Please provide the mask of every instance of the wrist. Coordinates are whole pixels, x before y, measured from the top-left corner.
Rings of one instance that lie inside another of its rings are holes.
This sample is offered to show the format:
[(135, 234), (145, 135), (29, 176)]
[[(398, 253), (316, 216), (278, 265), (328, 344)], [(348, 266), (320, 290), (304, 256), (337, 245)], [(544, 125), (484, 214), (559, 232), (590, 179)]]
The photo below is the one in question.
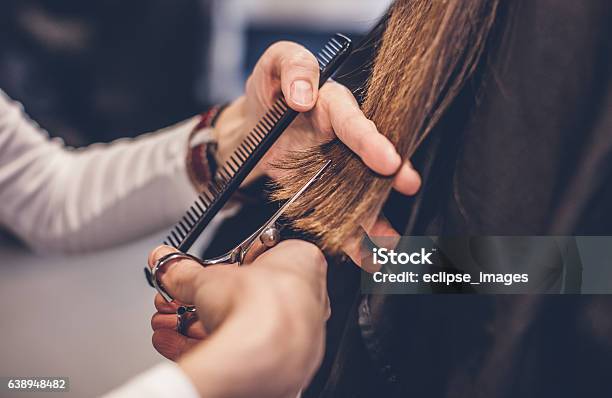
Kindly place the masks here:
[[(216, 158), (219, 165), (223, 165), (230, 157), (235, 150), (246, 137), (253, 127), (251, 119), (248, 114), (246, 97), (242, 96), (231, 103), (221, 112), (214, 127), (214, 135), (218, 144)], [(247, 178), (243, 184), (247, 185), (250, 183), (265, 174), (259, 164)]]

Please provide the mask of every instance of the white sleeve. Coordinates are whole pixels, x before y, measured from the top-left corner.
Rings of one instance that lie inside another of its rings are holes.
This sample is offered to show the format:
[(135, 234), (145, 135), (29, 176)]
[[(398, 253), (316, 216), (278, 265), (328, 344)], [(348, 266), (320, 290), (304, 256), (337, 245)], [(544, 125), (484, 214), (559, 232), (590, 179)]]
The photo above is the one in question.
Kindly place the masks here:
[(177, 221), (195, 197), (195, 192), (186, 173), (185, 159), (188, 135), (197, 122), (195, 118), (169, 128), (134, 139), (122, 139), (109, 144), (97, 144), (78, 150), (66, 148), (61, 140), (51, 138), (26, 116), (20, 104), (12, 101), (0, 90), (0, 223), (13, 232), (38, 251), (51, 252), (73, 252), (97, 249), (121, 243), (158, 230)]
[(104, 396), (103, 398), (136, 398), (140, 397), (147, 398), (198, 398), (199, 396), (195, 388), (188, 378), (175, 363), (163, 363), (141, 374), (122, 386)]

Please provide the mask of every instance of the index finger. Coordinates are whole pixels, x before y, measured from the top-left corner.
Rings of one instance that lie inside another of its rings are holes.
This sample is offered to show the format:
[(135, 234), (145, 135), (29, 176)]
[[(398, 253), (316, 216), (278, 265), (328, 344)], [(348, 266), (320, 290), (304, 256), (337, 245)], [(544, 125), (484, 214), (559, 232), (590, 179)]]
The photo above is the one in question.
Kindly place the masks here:
[(326, 131), (330, 127), (339, 139), (348, 147), (361, 158), (364, 163), (372, 170), (383, 175), (391, 175), (398, 171), (401, 164), (401, 158), (394, 146), (386, 137), (379, 132), (375, 124), (364, 115), (351, 91), (340, 83), (332, 82), (326, 84), (321, 91), (320, 99), (313, 113), (315, 122), (321, 130)]

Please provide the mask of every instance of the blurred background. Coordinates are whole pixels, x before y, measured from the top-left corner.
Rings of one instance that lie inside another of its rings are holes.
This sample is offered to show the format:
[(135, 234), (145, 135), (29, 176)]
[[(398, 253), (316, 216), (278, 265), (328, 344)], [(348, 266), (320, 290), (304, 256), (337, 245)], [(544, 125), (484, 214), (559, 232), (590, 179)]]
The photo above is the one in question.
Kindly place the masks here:
[[(136, 135), (172, 124), (200, 112), (210, 105), (233, 99), (241, 93), (245, 78), (267, 45), (279, 40), (294, 40), (315, 51), (332, 33), (341, 32), (357, 38), (365, 33), (386, 10), (391, 0), (179, 0), (84, 1), (78, 0), (4, 0), (0, 17), (0, 88), (13, 98), (23, 103), (28, 114), (53, 136), (63, 138), (71, 147)], [(142, 270), (148, 251), (160, 242), (163, 233), (107, 251), (69, 258), (44, 258), (34, 255), (8, 234), (0, 231), (0, 376), (68, 376), (72, 392), (64, 396), (81, 397), (99, 395), (163, 359), (150, 346), (149, 319), (152, 313), (153, 292), (145, 285)]]

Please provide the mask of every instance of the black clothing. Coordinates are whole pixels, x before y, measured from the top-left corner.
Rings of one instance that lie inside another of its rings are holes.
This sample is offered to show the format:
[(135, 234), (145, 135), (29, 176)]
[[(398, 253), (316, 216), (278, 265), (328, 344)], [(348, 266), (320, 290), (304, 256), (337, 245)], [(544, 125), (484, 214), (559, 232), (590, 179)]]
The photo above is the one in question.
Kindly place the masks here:
[[(612, 188), (604, 182), (612, 177), (612, 112), (611, 66), (612, 8), (607, 0), (572, 1), (541, 0), (505, 2), (494, 34), (478, 71), (412, 160), (422, 174), (424, 186), (415, 199), (391, 198), (386, 208), (387, 217), (407, 235), (586, 235), (609, 234), (612, 230)], [(399, 396), (432, 397), (537, 397), (612, 396), (612, 382), (607, 376), (612, 369), (612, 298), (583, 296), (452, 296), (446, 295), (362, 296), (354, 285), (355, 302), (346, 313), (335, 314), (344, 330), (328, 330), (331, 337), (343, 336), (338, 347), (329, 343), (325, 363), (306, 396), (345, 397)], [(363, 74), (356, 80), (346, 79), (342, 82), (354, 88), (363, 84)], [(330, 278), (330, 292), (340, 283), (346, 291), (346, 281)], [(355, 270), (344, 264), (344, 272), (353, 281)]]

